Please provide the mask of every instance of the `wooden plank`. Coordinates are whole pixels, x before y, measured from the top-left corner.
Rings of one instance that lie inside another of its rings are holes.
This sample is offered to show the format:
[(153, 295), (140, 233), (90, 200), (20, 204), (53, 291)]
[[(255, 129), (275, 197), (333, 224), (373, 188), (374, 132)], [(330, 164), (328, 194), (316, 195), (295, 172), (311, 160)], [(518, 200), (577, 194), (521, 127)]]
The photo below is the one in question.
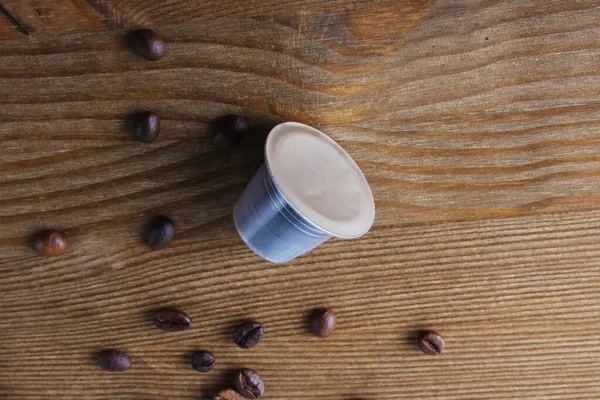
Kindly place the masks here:
[[(358, 242), (333, 241), (293, 263), (278, 266), (261, 261), (236, 238), (230, 217), (193, 232), (183, 232), (168, 249), (152, 253), (140, 246), (115, 243), (120, 223), (100, 225), (73, 235), (70, 250), (62, 257), (50, 260), (30, 257), (3, 263), (3, 322), (0, 374), (8, 397), (35, 398), (45, 395), (72, 398), (83, 395), (90, 399), (114, 397), (129, 399), (148, 397), (208, 398), (208, 394), (231, 381), (229, 372), (243, 365), (259, 370), (266, 380), (267, 398), (383, 398), (390, 399), (435, 398), (448, 399), (597, 398), (596, 379), (600, 366), (595, 353), (600, 344), (597, 333), (600, 304), (600, 270), (597, 266), (600, 228), (600, 211), (493, 220), (406, 227), (380, 227)], [(193, 316), (196, 326), (182, 334), (166, 334), (153, 327), (148, 315), (152, 309), (166, 305), (181, 307)], [(319, 340), (308, 333), (304, 320), (310, 308), (325, 305), (335, 308), (339, 318), (339, 329), (329, 340)], [(265, 340), (253, 350), (238, 349), (231, 340), (231, 327), (249, 316), (265, 323)], [(100, 371), (92, 360), (94, 351), (113, 346), (126, 350), (134, 360), (132, 369), (118, 376)], [(447, 339), (447, 352), (438, 358), (422, 355), (411, 339), (415, 331), (426, 327), (439, 329)], [(186, 357), (191, 350), (209, 348), (218, 356), (216, 371), (202, 376), (190, 369)]]
[[(599, 1), (439, 0), (432, 2), (401, 1), (255, 2), (251, 6), (225, 1), (223, 11), (209, 0), (202, 10), (191, 9), (188, 2), (98, 2), (93, 5), (116, 30), (52, 36), (77, 26), (66, 22), (28, 38), (0, 41), (0, 308), (0, 393), (7, 398), (206, 398), (231, 381), (231, 372), (242, 365), (257, 369), (266, 380), (267, 398), (330, 399), (598, 399), (600, 295), (600, 210), (599, 105), (600, 9)], [(264, 262), (247, 249), (237, 235), (231, 217), (232, 206), (262, 160), (262, 145), (269, 128), (286, 119), (314, 124), (332, 136), (356, 158), (373, 187), (378, 213), (372, 233), (357, 241), (332, 240), (311, 253), (283, 266)], [(234, 112), (250, 118), (254, 133), (243, 146), (224, 154), (211, 150), (206, 127), (214, 117)], [(123, 40), (130, 27), (152, 25), (166, 41), (167, 57), (153, 64), (137, 57)], [(174, 243), (162, 251), (149, 252), (139, 236), (148, 218), (157, 213), (169, 214), (179, 227)], [(151, 145), (136, 143), (125, 128), (128, 115), (149, 108), (162, 118), (162, 135)], [(148, 317), (152, 308), (179, 306), (194, 317), (194, 329), (178, 335), (155, 330)], [(59, 258), (41, 259), (27, 244), (34, 231), (51, 227), (66, 231), (70, 248)], [(339, 315), (339, 329), (329, 340), (318, 340), (307, 333), (306, 314), (318, 305), (332, 307)], [(250, 316), (265, 323), (265, 341), (249, 352), (236, 348), (230, 338), (232, 325)], [(97, 368), (92, 354), (105, 347), (120, 347), (133, 357), (133, 368), (123, 374), (107, 374)], [(439, 329), (448, 342), (447, 352), (436, 359), (422, 355), (414, 344), (415, 331), (425, 328)], [(219, 359), (216, 370), (204, 376), (187, 365), (190, 350), (211, 349)]]

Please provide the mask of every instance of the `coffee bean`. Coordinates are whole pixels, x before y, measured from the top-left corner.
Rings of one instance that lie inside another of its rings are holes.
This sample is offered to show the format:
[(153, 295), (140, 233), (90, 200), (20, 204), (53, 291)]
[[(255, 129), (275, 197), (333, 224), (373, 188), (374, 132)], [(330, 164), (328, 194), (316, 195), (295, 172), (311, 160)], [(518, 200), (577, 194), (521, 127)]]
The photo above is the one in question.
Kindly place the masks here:
[(312, 318), (311, 327), (314, 334), (319, 337), (325, 338), (331, 335), (335, 329), (336, 325), (336, 317), (332, 310), (325, 309), (319, 309), (314, 312)]
[(238, 371), (236, 376), (235, 383), (236, 388), (239, 393), (244, 397), (248, 399), (255, 399), (261, 396), (264, 392), (264, 383), (262, 379), (258, 373), (250, 369), (243, 368)]
[(215, 358), (211, 352), (205, 351), (197, 351), (192, 354), (191, 361), (192, 367), (196, 370), (200, 372), (209, 372), (214, 368), (215, 364)]
[(134, 35), (134, 46), (140, 55), (148, 60), (153, 61), (159, 60), (161, 58), (165, 55), (165, 49), (163, 40), (153, 31), (149, 29), (143, 29), (138, 31)]
[(136, 138), (140, 141), (146, 143), (150, 143), (156, 140), (159, 134), (160, 128), (160, 120), (156, 114), (150, 111), (148, 111), (139, 115), (136, 119), (134, 123), (134, 133)]
[(108, 371), (113, 372), (121, 372), (126, 370), (131, 366), (131, 362), (128, 356), (122, 352), (114, 349), (109, 349), (103, 351), (98, 354), (98, 363), (100, 367)]
[(166, 309), (158, 311), (154, 315), (154, 321), (157, 327), (165, 331), (180, 331), (188, 329), (192, 326), (192, 321), (188, 314), (182, 311), (175, 309)]
[(40, 233), (36, 236), (34, 242), (34, 246), (40, 255), (48, 257), (57, 256), (63, 253), (67, 246), (67, 240), (58, 232), (49, 230)]
[(422, 332), (419, 338), (418, 343), (421, 349), (425, 354), (432, 355), (437, 355), (441, 353), (444, 349), (445, 343), (442, 337), (437, 333), (433, 331), (426, 331)]
[(154, 217), (149, 226), (147, 241), (148, 239), (148, 244), (153, 250), (159, 249), (165, 246), (172, 241), (175, 233), (175, 226), (173, 221), (169, 218), (165, 216), (158, 216)]
[(263, 333), (263, 325), (255, 321), (249, 321), (239, 326), (235, 329), (233, 334), (233, 338), (235, 342), (239, 347), (247, 349), (253, 347), (259, 343), (262, 337)]
[(217, 118), (213, 122), (211, 126), (211, 144), (218, 150), (224, 150), (235, 146), (243, 141), (248, 130), (249, 126), (247, 120), (241, 116), (232, 114)]
[(232, 389), (224, 389), (214, 396), (213, 400), (247, 400), (234, 390)]

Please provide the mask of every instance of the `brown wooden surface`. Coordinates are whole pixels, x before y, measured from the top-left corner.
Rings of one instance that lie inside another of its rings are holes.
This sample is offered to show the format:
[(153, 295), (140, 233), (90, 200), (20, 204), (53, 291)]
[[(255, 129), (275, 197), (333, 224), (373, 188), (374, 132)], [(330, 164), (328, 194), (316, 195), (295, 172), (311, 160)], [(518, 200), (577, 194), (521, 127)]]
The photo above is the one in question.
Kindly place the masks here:
[[(600, 399), (600, 119), (600, 0), (532, 0), (248, 1), (1, 1), (0, 31), (0, 399), (62, 398), (67, 399), (204, 399), (231, 382), (231, 371), (243, 365), (258, 370), (266, 380), (266, 399)], [(264, 262), (243, 245), (232, 224), (231, 207), (261, 162), (262, 139), (271, 126), (286, 119), (310, 123), (330, 134), (357, 159), (373, 187), (378, 215), (370, 234), (357, 241), (332, 240), (309, 254), (283, 266)], [(256, 132), (246, 145), (225, 154), (214, 153), (206, 136), (209, 121), (232, 111), (249, 116)], [(153, 64), (128, 50), (124, 34), (140, 26), (153, 28), (166, 39), (167, 57)], [(151, 253), (139, 238), (148, 217), (159, 213), (169, 214), (179, 226), (175, 241), (166, 249)], [(126, 130), (126, 120), (133, 112), (151, 108), (163, 118), (161, 137), (151, 145), (137, 143)], [(66, 231), (70, 246), (62, 256), (51, 259), (37, 257), (28, 242), (34, 231), (52, 227)], [(195, 326), (185, 333), (165, 333), (153, 328), (149, 315), (154, 308), (177, 305), (193, 317)], [(305, 318), (310, 308), (329, 306), (339, 314), (338, 332), (325, 341), (308, 334)], [(264, 342), (252, 350), (237, 349), (230, 337), (232, 326), (248, 317), (265, 323)], [(133, 359), (133, 367), (123, 374), (109, 374), (96, 367), (94, 353), (109, 346), (125, 350)], [(437, 359), (422, 354), (414, 342), (415, 331), (425, 328), (437, 329), (446, 339), (447, 351)], [(218, 367), (208, 375), (192, 371), (187, 358), (193, 349), (209, 349), (217, 355)]]

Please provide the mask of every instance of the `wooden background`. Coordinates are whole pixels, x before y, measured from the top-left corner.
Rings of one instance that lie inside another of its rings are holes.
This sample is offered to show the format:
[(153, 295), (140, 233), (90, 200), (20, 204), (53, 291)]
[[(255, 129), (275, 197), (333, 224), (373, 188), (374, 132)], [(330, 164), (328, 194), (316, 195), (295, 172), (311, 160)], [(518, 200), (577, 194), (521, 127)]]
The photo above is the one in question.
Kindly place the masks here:
[[(205, 0), (127, 1), (105, 0), (0, 0), (0, 388), (1, 399), (209, 399), (217, 389), (230, 386), (232, 371), (243, 365), (258, 370), (266, 381), (265, 399), (371, 400), (376, 399), (599, 399), (600, 395), (600, 25), (600, 0)], [(309, 123), (326, 131), (355, 157), (373, 187), (378, 215), (372, 231), (359, 241), (332, 240), (311, 253), (283, 266), (264, 262), (244, 246), (234, 229), (230, 210), (261, 160), (261, 144), (270, 127), (286, 119)], [(225, 154), (212, 151), (206, 134), (211, 119), (234, 111), (250, 117), (255, 133), (246, 145)], [(147, 62), (128, 50), (125, 33), (140, 27), (152, 27), (165, 39), (168, 55), (158, 63)], [(179, 228), (174, 242), (166, 249), (151, 253), (139, 238), (147, 218), (158, 213), (170, 214)], [(150, 146), (135, 141), (125, 128), (128, 115), (147, 108), (163, 118), (161, 138)], [(58, 258), (42, 259), (30, 248), (29, 237), (38, 230), (51, 227), (67, 232), (70, 248)], [(192, 330), (169, 335), (154, 328), (149, 317), (153, 308), (179, 306), (195, 319)], [(307, 333), (306, 316), (310, 308), (328, 305), (340, 316), (337, 333), (324, 341)], [(249, 351), (237, 348), (230, 339), (231, 327), (250, 316), (265, 323), (264, 342)], [(112, 375), (96, 367), (94, 353), (109, 346), (125, 350), (133, 359), (131, 370)], [(446, 339), (447, 351), (438, 358), (423, 355), (414, 342), (415, 331), (425, 328), (437, 329)], [(191, 370), (188, 358), (193, 349), (210, 349), (218, 358), (218, 367), (207, 375)]]

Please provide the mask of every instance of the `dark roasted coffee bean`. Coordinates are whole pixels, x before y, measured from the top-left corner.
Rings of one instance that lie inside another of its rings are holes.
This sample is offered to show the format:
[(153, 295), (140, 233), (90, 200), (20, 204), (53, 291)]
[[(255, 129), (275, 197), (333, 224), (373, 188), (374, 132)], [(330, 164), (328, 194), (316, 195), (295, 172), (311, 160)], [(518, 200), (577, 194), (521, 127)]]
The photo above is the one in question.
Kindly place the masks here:
[(180, 331), (188, 329), (192, 326), (192, 321), (188, 314), (182, 311), (175, 309), (166, 309), (158, 311), (154, 315), (154, 321), (157, 327), (165, 331)]
[(247, 121), (244, 117), (237, 115), (225, 115), (227, 116), (220, 117), (214, 120), (211, 126), (211, 143), (216, 149), (221, 150), (233, 147), (242, 142), (244, 139), (249, 127)]
[(224, 389), (214, 396), (213, 400), (247, 400), (234, 390), (232, 389)]
[(331, 335), (335, 329), (336, 325), (336, 317), (334, 313), (330, 310), (326, 309), (319, 309), (314, 312), (312, 318), (311, 326), (312, 330), (315, 335), (323, 338), (327, 337)]
[(49, 257), (61, 255), (65, 250), (67, 246), (67, 242), (65, 238), (59, 233), (55, 231), (48, 230), (40, 233), (36, 236), (34, 242), (34, 246), (40, 255)]
[(238, 371), (236, 376), (235, 383), (236, 388), (239, 393), (244, 397), (248, 399), (255, 399), (261, 396), (264, 392), (264, 383), (262, 379), (258, 373), (250, 369), (243, 368)]
[(239, 347), (247, 349), (253, 347), (259, 343), (262, 337), (263, 333), (263, 325), (255, 321), (249, 321), (239, 326), (235, 329), (233, 334), (233, 338), (235, 342)]
[(445, 343), (442, 337), (437, 333), (433, 331), (426, 331), (421, 333), (418, 342), (420, 347), (423, 352), (429, 355), (437, 355), (441, 353), (444, 349)]
[(98, 354), (98, 363), (100, 367), (108, 371), (113, 372), (121, 372), (126, 370), (130, 367), (131, 363), (129, 357), (125, 354), (117, 350), (112, 349), (108, 349), (103, 351)]
[(134, 123), (134, 133), (136, 138), (140, 141), (146, 143), (150, 143), (156, 140), (159, 134), (160, 128), (160, 121), (157, 115), (150, 111), (148, 111), (138, 115)]
[(134, 44), (136, 49), (141, 56), (151, 61), (156, 61), (163, 57), (165, 53), (165, 48), (163, 40), (153, 31), (148, 29), (143, 29), (136, 32), (134, 36)]
[(158, 216), (153, 218), (149, 226), (147, 239), (148, 241), (148, 245), (153, 249), (159, 249), (165, 246), (172, 241), (175, 233), (175, 226), (173, 221), (169, 218), (165, 216)]
[(214, 368), (215, 364), (215, 358), (211, 352), (205, 351), (197, 351), (192, 354), (191, 361), (192, 367), (196, 370), (200, 372), (209, 372)]

